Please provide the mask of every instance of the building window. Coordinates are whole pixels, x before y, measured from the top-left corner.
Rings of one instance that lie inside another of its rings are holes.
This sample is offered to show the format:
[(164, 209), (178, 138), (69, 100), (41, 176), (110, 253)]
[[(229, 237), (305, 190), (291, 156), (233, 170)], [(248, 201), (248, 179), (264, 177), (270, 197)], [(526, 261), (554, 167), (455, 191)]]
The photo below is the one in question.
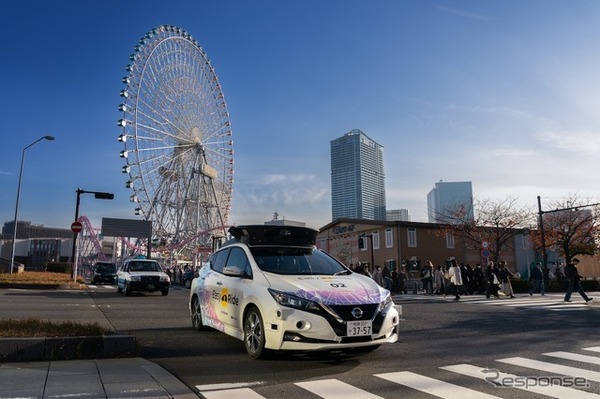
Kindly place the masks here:
[(455, 239), (454, 235), (451, 232), (446, 234), (446, 248), (455, 248)]
[(408, 247), (417, 247), (417, 232), (415, 228), (408, 228), (407, 231), (408, 245), (407, 243)]
[(329, 250), (327, 243), (328, 245), (328, 240), (326, 239), (319, 239), (317, 242), (317, 248), (326, 252), (330, 251)]
[(367, 251), (368, 249), (369, 236), (359, 236), (359, 250), (362, 251)]
[(386, 248), (393, 248), (393, 230), (389, 228), (385, 230), (385, 244)]
[(528, 250), (530, 249), (529, 244), (530, 240), (529, 239), (529, 235), (522, 234), (522, 250)]
[(376, 231), (372, 233), (373, 247), (374, 250), (379, 249), (380, 249), (380, 238), (379, 233), (380, 232)]

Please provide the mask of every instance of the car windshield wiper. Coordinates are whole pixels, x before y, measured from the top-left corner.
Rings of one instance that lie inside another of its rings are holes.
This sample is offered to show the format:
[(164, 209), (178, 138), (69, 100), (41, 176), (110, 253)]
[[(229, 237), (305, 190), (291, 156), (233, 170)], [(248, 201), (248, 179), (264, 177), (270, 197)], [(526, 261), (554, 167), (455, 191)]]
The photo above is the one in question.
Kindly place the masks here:
[(338, 272), (334, 273), (334, 276), (345, 274), (347, 274), (351, 273), (350, 270), (345, 269), (343, 270), (342, 270)]

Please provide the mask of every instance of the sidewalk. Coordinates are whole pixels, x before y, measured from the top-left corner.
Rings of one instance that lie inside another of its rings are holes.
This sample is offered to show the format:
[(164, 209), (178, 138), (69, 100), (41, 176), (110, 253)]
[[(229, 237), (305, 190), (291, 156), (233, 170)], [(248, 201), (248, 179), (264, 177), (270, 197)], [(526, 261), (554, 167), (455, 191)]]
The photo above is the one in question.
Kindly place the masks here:
[(101, 359), (58, 361), (47, 361), (20, 363), (8, 363), (0, 364), (0, 398), (71, 398), (75, 397), (90, 398), (200, 398), (174, 376), (158, 365), (141, 358), (119, 358), (117, 359)]

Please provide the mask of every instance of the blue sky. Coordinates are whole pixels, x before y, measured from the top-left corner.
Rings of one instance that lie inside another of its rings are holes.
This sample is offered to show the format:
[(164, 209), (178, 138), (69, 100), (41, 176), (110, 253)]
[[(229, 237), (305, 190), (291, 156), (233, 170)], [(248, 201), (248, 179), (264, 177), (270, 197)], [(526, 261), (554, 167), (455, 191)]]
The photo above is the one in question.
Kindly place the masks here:
[(0, 105), (2, 144), (0, 148), (0, 223), (13, 220), (21, 149), (43, 135), (55, 135), (55, 141), (42, 141), (27, 150), (18, 219), (54, 227), (68, 227), (74, 219), (77, 188), (115, 193), (114, 201), (95, 200), (92, 196), (81, 196), (80, 213), (99, 226), (102, 217), (135, 218), (121, 166), (117, 105), (128, 59), (139, 39), (149, 30), (164, 23), (179, 26), (191, 34), (204, 48), (220, 80), (231, 118), (235, 153), (235, 180), (230, 224), (263, 223), (275, 214), (319, 228), (331, 221), (329, 142), (357, 127), (383, 146), (388, 209), (408, 208), (413, 221), (426, 221), (426, 196), (436, 181), (473, 181), (474, 196), (498, 201), (512, 195), (534, 210), (538, 194), (546, 204), (575, 194), (598, 203), (597, 173), (600, 150), (599, 76), (600, 2), (594, 0), (456, 1), (365, 1), (343, 0), (268, 1), (94, 0), (81, 1), (9, 0), (0, 4), (0, 27), (3, 39), (0, 48)]

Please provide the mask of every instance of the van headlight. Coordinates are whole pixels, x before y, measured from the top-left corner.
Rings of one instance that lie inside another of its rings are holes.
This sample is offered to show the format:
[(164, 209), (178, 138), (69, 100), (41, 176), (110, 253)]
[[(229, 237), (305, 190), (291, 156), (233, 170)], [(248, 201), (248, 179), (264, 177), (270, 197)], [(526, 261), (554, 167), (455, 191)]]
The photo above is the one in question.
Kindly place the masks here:
[(308, 311), (317, 311), (321, 309), (318, 304), (312, 301), (287, 293), (269, 288), (268, 290), (275, 300), (279, 305), (293, 308)]

